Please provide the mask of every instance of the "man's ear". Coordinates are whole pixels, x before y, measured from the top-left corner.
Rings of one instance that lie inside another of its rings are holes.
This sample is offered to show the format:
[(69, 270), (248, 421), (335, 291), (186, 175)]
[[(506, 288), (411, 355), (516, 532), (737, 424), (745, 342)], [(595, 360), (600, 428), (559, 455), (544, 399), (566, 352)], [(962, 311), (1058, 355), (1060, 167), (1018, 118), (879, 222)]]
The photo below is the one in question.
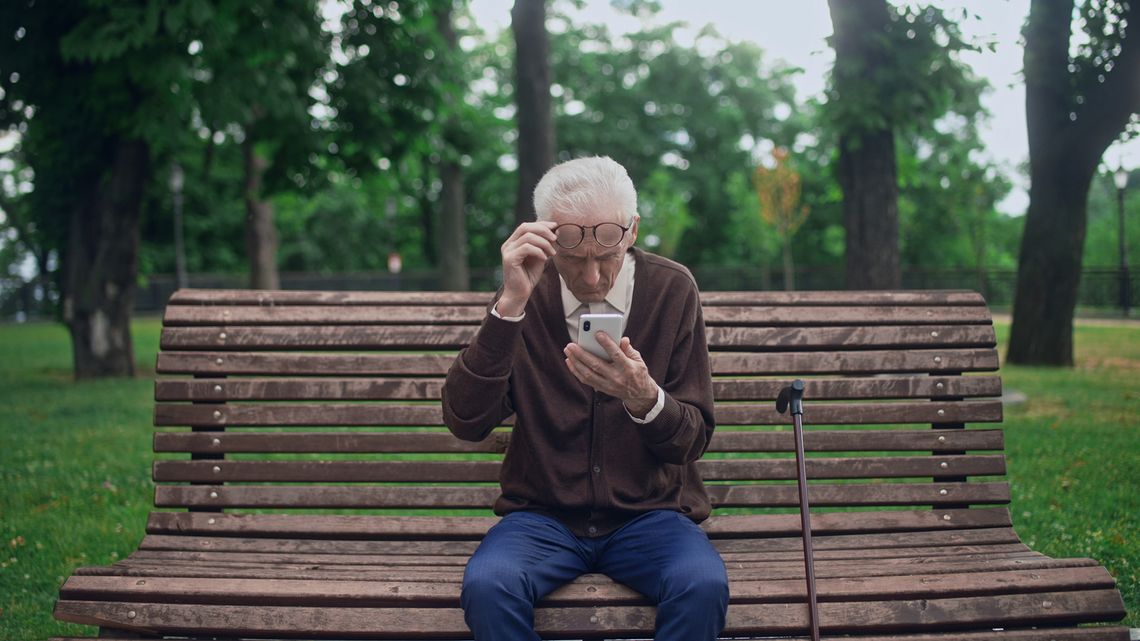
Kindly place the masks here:
[(636, 241), (638, 233), (638, 226), (640, 219), (640, 215), (634, 214), (632, 225), (628, 233), (630, 237), (629, 246), (633, 247)]

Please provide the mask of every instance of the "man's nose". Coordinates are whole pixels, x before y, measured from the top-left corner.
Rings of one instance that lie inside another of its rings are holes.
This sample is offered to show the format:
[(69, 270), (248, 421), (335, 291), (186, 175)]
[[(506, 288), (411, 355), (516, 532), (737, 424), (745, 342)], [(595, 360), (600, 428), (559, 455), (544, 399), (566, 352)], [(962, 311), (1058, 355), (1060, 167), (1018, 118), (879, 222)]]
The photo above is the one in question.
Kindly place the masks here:
[(587, 284), (592, 286), (597, 284), (600, 280), (600, 270), (598, 264), (594, 261), (587, 261), (583, 273), (583, 279)]

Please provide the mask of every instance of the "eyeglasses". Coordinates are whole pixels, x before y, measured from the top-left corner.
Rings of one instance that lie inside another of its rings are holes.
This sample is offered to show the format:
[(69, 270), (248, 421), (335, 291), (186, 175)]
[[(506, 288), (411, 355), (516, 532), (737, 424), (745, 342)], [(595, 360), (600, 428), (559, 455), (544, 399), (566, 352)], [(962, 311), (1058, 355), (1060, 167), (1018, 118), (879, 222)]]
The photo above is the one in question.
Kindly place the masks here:
[(607, 222), (592, 226), (585, 226), (569, 223), (561, 224), (554, 228), (557, 243), (561, 248), (572, 249), (581, 244), (585, 237), (587, 229), (591, 231), (596, 242), (603, 247), (612, 247), (618, 245), (623, 239), (625, 234), (633, 225), (629, 225), (624, 227), (616, 223)]

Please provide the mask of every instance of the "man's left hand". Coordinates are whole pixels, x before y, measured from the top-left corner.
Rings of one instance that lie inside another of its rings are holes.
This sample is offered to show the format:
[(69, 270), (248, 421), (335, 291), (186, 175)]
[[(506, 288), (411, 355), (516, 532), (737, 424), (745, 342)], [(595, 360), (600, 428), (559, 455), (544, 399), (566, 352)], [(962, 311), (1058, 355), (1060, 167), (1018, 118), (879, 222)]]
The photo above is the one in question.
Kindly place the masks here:
[(564, 350), (567, 367), (580, 382), (608, 395), (621, 399), (631, 415), (641, 418), (647, 415), (657, 402), (658, 389), (638, 351), (634, 349), (627, 337), (621, 338), (620, 345), (604, 332), (598, 332), (596, 336), (599, 344), (604, 348), (612, 361), (608, 362), (590, 353), (575, 343), (568, 344)]

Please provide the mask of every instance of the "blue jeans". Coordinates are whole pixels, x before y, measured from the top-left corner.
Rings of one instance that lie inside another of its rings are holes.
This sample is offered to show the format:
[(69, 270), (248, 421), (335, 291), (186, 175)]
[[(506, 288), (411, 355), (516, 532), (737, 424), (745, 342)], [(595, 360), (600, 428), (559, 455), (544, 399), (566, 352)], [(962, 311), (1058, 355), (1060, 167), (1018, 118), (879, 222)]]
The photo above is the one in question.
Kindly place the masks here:
[(477, 641), (534, 641), (540, 639), (534, 630), (534, 604), (547, 594), (584, 573), (602, 573), (644, 595), (657, 606), (656, 641), (713, 641), (724, 627), (728, 598), (728, 585), (725, 564), (703, 531), (687, 517), (672, 511), (654, 511), (638, 517), (611, 534), (595, 538), (578, 538), (556, 519), (528, 512), (510, 513), (491, 529), (466, 566), (461, 596), (466, 621)]

